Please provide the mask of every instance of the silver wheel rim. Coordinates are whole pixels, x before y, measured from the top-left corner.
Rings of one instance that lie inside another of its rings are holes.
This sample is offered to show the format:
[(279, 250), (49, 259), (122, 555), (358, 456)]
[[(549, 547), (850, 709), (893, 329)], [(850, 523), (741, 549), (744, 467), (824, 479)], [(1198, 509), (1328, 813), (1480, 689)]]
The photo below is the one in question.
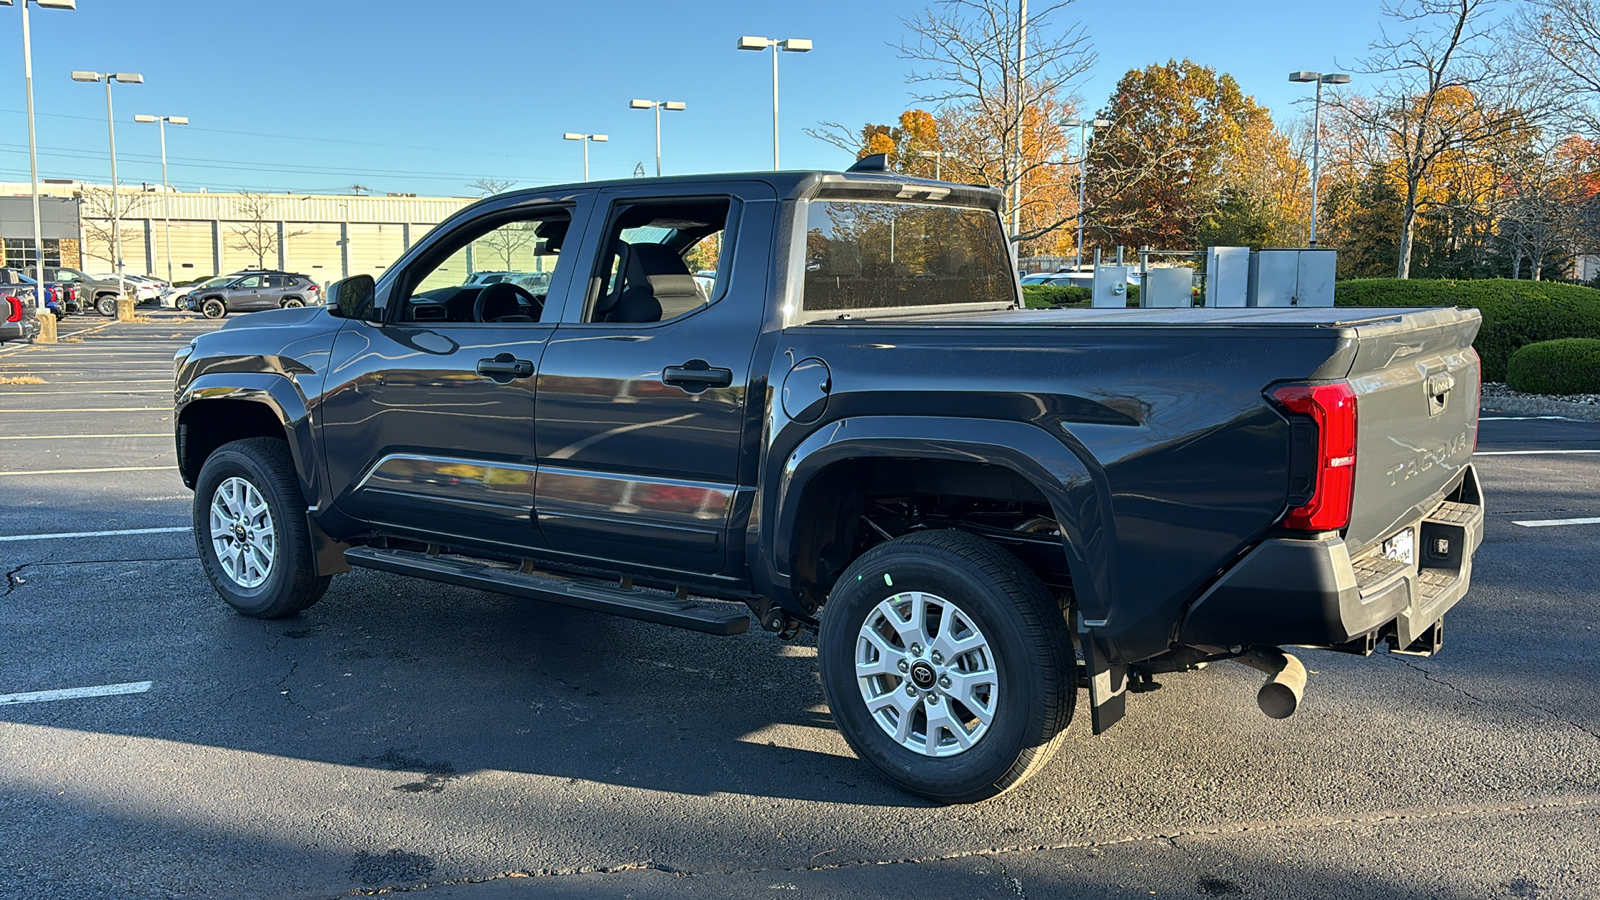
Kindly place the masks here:
[(241, 588), (259, 587), (271, 574), (276, 548), (276, 533), (269, 506), (261, 494), (251, 483), (240, 477), (229, 477), (219, 484), (213, 495), (209, 509), (209, 526), (214, 552), (225, 574)]
[(220, 304), (205, 304), (202, 308), (203, 314), (209, 318), (217, 318), (221, 317), (222, 311)]
[(989, 642), (971, 617), (950, 601), (928, 592), (899, 592), (879, 603), (868, 615), (857, 636), (855, 662), (858, 687), (874, 722), (900, 746), (926, 757), (950, 757), (969, 750), (983, 738), (992, 723), (1000, 695), (996, 659)]

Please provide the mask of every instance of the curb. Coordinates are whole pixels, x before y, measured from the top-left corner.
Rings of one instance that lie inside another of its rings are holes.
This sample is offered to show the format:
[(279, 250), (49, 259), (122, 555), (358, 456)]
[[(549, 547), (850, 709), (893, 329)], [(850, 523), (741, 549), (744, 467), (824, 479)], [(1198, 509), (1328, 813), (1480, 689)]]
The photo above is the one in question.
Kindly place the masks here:
[(1600, 421), (1600, 405), (1534, 397), (1484, 397), (1481, 402), (1481, 411), (1503, 413), (1514, 415), (1559, 415), (1586, 421)]

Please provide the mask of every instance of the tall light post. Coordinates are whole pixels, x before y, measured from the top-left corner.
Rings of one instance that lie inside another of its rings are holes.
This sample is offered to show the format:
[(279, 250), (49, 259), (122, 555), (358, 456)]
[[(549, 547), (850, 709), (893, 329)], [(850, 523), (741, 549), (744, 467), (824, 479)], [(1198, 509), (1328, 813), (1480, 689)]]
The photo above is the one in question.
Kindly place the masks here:
[(1023, 159), (1022, 130), (1025, 113), (1027, 8), (1027, 0), (1019, 0), (1019, 10), (1017, 48), (1016, 116), (1014, 129), (1012, 202), (1011, 207), (1011, 242), (1014, 270), (1020, 269), (1020, 210), (1023, 192)]
[(173, 279), (173, 274), (170, 243), (170, 198), (165, 195), (170, 193), (170, 185), (168, 181), (165, 134), (165, 125), (169, 123), (175, 125), (189, 125), (188, 117), (174, 116), (135, 115), (135, 121), (139, 123), (158, 123), (160, 130), (160, 139), (162, 166), (164, 238), (169, 285)]
[(770, 47), (772, 51), (773, 125), (773, 148), (774, 170), (780, 170), (779, 153), (778, 53), (780, 49), (786, 52), (810, 52), (813, 48), (813, 41), (809, 39), (785, 39), (781, 40), (752, 36), (743, 36), (738, 39), (737, 50), (763, 51)]
[(118, 73), (74, 70), (71, 74), (72, 81), (85, 82), (105, 82), (110, 153), (114, 268), (118, 279), (118, 302), (125, 293), (125, 281), (123, 275), (123, 261), (120, 230), (120, 191), (116, 168), (115, 137), (111, 86), (113, 82), (136, 84), (143, 84), (142, 74), (122, 72)]
[(1315, 82), (1316, 86), (1314, 110), (1312, 176), (1311, 187), (1311, 207), (1308, 246), (1315, 247), (1317, 239), (1317, 218), (1319, 171), (1320, 129), (1320, 109), (1323, 84), (1348, 84), (1351, 80), (1351, 75), (1340, 73), (1321, 73), (1305, 71), (1298, 71), (1289, 74), (1289, 81), (1297, 83)]
[(609, 139), (607, 135), (601, 134), (564, 133), (563, 138), (570, 141), (577, 140), (583, 141), (584, 175), (584, 182), (589, 181), (589, 159), (588, 146), (590, 141), (601, 142), (607, 142)]
[[(76, 0), (22, 0), (22, 28), (25, 70), (26, 107), (28, 130), (32, 192), (32, 211), (37, 288), (35, 292), (35, 304), (38, 309), (45, 308), (45, 284), (42, 247), (43, 243), (42, 233), (32, 80), (31, 49), (31, 37), (28, 4), (33, 1), (43, 8), (74, 10)], [(15, 0), (0, 0), (0, 5), (12, 6)]]
[(935, 160), (935, 180), (942, 180), (942, 158), (949, 154), (942, 151), (936, 151), (925, 150), (921, 151), (917, 151), (917, 156), (921, 158), (930, 158)]
[(679, 101), (657, 101), (634, 99), (630, 102), (630, 109), (655, 109), (656, 171), (657, 178), (662, 175), (661, 156), (661, 112), (663, 108), (670, 111), (682, 111), (686, 109), (686, 103)]
[(1062, 127), (1079, 129), (1080, 135), (1079, 148), (1080, 152), (1079, 175), (1077, 244), (1074, 271), (1081, 268), (1085, 227), (1085, 190), (1087, 165), (1086, 132), (1090, 129), (1109, 127), (1112, 123), (1108, 120), (1096, 118), (1091, 120), (1067, 119), (1058, 122)]

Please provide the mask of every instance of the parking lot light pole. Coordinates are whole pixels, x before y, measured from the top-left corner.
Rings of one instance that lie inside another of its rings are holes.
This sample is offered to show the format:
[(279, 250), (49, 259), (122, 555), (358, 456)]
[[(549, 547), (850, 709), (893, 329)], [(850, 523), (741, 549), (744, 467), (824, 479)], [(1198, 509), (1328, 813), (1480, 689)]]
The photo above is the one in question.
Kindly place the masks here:
[(947, 154), (942, 151), (921, 150), (923, 151), (917, 151), (917, 156), (921, 158), (930, 158), (935, 160), (935, 180), (942, 180), (942, 158)]
[(1297, 83), (1316, 83), (1314, 107), (1312, 176), (1311, 183), (1311, 205), (1308, 246), (1315, 248), (1317, 240), (1317, 219), (1319, 172), (1320, 128), (1320, 109), (1323, 84), (1348, 84), (1351, 80), (1351, 75), (1340, 73), (1320, 73), (1305, 71), (1290, 72), (1289, 81)]
[[(42, 232), (32, 79), (31, 48), (31, 37), (28, 4), (33, 1), (43, 8), (75, 10), (76, 0), (24, 0), (21, 4), (25, 76), (26, 109), (28, 129), (31, 178), (31, 194), (36, 276), (35, 305), (39, 310), (46, 306)], [(0, 0), (0, 5), (13, 5), (14, 0)]]
[(656, 177), (662, 176), (661, 153), (661, 112), (663, 108), (670, 111), (682, 111), (686, 109), (686, 103), (678, 101), (656, 101), (635, 99), (630, 102), (630, 109), (655, 109)]
[(184, 125), (189, 124), (187, 117), (136, 115), (134, 120), (139, 123), (157, 123), (160, 130), (160, 141), (162, 165), (164, 237), (169, 287), (173, 279), (173, 274), (170, 243), (170, 216), (169, 201), (170, 185), (168, 181), (165, 134), (165, 124)]
[(770, 47), (772, 52), (773, 126), (773, 170), (780, 170), (779, 155), (779, 105), (778, 82), (778, 53), (780, 49), (786, 52), (810, 52), (813, 48), (813, 41), (809, 39), (786, 39), (782, 40), (753, 36), (741, 36), (737, 44), (737, 50), (762, 51)]
[(1079, 128), (1080, 170), (1079, 175), (1077, 244), (1074, 271), (1081, 270), (1086, 216), (1084, 210), (1087, 163), (1086, 134), (1088, 130), (1109, 127), (1112, 123), (1108, 120), (1096, 118), (1091, 120), (1069, 119), (1061, 120), (1058, 124), (1065, 128)]
[(125, 292), (125, 284), (121, 246), (119, 199), (119, 187), (116, 169), (115, 136), (111, 86), (112, 82), (143, 84), (142, 74), (122, 72), (117, 73), (74, 70), (71, 74), (72, 80), (80, 82), (105, 82), (108, 122), (111, 175), (113, 246), (114, 266), (118, 281), (118, 303)]
[(609, 140), (606, 134), (563, 133), (564, 140), (581, 140), (583, 144), (584, 178), (585, 183), (590, 180), (588, 146), (590, 141), (605, 142)]

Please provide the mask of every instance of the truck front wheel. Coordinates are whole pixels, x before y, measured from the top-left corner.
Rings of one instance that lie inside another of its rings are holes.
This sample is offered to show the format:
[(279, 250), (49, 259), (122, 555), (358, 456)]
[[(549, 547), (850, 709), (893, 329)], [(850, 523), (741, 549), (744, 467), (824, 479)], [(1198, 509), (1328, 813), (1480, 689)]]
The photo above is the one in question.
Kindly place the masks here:
[(968, 802), (992, 797), (1027, 779), (1054, 755), (1072, 715), (1076, 685), (1071, 637), (1059, 606), (1035, 576), (1013, 556), (992, 543), (959, 531), (930, 531), (895, 538), (863, 554), (842, 574), (823, 609), (819, 642), (821, 678), (835, 721), (853, 750), (903, 789), (940, 802)]
[(196, 481), (193, 514), (194, 533), (202, 565), (218, 594), (238, 612), (257, 618), (272, 619), (293, 615), (315, 604), (326, 590), (332, 576), (317, 576), (306, 516), (306, 509), (289, 449), (283, 441), (270, 438), (252, 438), (224, 444), (207, 458)]

